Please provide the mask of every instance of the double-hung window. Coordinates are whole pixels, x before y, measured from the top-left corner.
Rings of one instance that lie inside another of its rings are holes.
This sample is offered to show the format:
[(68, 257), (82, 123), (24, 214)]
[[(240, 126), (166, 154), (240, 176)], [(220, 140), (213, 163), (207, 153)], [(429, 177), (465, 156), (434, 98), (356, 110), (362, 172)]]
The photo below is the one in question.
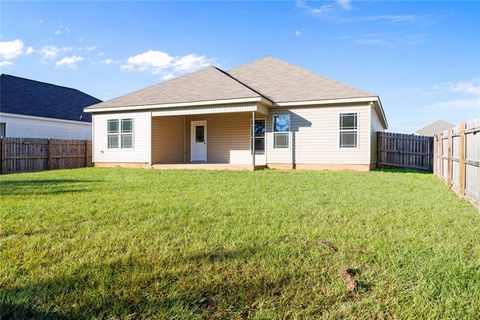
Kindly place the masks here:
[(339, 120), (340, 120), (339, 125), (339, 144), (340, 148), (357, 148), (358, 132), (358, 127), (357, 123), (358, 119), (358, 113), (341, 113)]
[[(265, 152), (265, 120), (255, 120), (254, 134), (255, 134), (254, 140), (255, 150), (255, 154), (264, 154)], [(252, 135), (252, 129), (250, 132), (251, 132)], [(252, 142), (252, 138), (251, 136), (251, 140)]]
[(289, 144), (290, 122), (290, 115), (286, 114), (273, 115), (273, 147), (276, 149), (285, 148), (289, 148)]
[(107, 143), (109, 149), (124, 148), (124, 149), (133, 148), (133, 119), (109, 119), (107, 122)]

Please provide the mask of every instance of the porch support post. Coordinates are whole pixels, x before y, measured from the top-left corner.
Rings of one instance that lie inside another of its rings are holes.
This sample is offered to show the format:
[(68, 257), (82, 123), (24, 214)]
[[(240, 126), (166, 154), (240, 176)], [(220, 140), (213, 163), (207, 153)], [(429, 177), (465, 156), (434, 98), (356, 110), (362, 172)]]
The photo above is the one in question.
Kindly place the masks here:
[(252, 152), (252, 162), (253, 170), (255, 170), (255, 124), (256, 112), (254, 111), (252, 111), (252, 116), (251, 135), (252, 143), (251, 141), (252, 148), (251, 146)]

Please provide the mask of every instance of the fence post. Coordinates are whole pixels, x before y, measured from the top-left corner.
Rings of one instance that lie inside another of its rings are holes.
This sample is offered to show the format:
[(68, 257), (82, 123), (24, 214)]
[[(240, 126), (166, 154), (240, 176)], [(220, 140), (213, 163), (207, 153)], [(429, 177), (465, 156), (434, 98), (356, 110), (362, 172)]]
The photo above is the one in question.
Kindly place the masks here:
[(85, 152), (85, 156), (84, 158), (85, 162), (84, 167), (87, 167), (88, 165), (88, 140), (85, 140), (84, 142)]
[(436, 175), (437, 175), (437, 150), (438, 152), (437, 139), (438, 138), (437, 134), (434, 134), (433, 139), (433, 174)]
[(459, 124), (459, 142), (458, 146), (459, 150), (459, 187), (458, 192), (460, 197), (464, 197), (465, 181), (465, 173), (466, 175), (465, 168), (465, 123), (463, 122)]
[(47, 169), (50, 170), (51, 170), (52, 166), (52, 159), (51, 152), (51, 148), (52, 142), (51, 144), (51, 139), (48, 139), (47, 150)]
[(453, 129), (448, 129), (448, 137), (447, 162), (447, 184), (450, 189), (452, 186), (452, 168), (453, 164), (452, 157), (453, 159), (452, 137)]
[(444, 164), (443, 153), (444, 155), (443, 146), (443, 131), (439, 136), (440, 145), (439, 147), (440, 161), (440, 165), (439, 167), (440, 171), (440, 175), (443, 180), (444, 178)]
[(381, 142), (381, 132), (377, 132), (377, 145), (376, 143), (377, 149), (377, 168), (381, 167), (380, 166), (380, 162), (381, 151), (380, 151), (382, 147)]
[(2, 174), (6, 172), (6, 146), (3, 136), (1, 139), (0, 137), (1, 143), (0, 164), (0, 174)]

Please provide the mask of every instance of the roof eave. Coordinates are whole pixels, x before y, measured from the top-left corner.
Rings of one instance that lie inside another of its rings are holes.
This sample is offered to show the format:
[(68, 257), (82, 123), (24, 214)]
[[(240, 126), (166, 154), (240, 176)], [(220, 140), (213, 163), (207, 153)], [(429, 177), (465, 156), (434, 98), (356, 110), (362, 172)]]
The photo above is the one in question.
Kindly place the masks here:
[(245, 98), (229, 99), (215, 100), (199, 101), (189, 102), (169, 103), (161, 104), (139, 105), (126, 106), (114, 107), (99, 107), (91, 106), (84, 109), (85, 112), (90, 113), (104, 112), (123, 111), (135, 111), (156, 109), (171, 108), (187, 107), (196, 106), (201, 106), (218, 105), (227, 104), (250, 103), (261, 103), (267, 105), (272, 105), (272, 103), (267, 99), (263, 97), (254, 97), (252, 98)]

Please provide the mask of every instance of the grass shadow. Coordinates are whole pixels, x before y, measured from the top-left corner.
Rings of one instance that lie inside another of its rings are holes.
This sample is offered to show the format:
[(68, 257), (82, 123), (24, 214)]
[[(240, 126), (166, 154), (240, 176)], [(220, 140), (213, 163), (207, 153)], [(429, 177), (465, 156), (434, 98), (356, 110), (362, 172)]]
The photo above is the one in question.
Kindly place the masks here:
[(29, 195), (58, 195), (68, 193), (88, 192), (89, 190), (88, 186), (93, 183), (100, 183), (103, 181), (97, 180), (89, 180), (67, 179), (40, 179), (36, 180), (12, 180), (0, 181), (0, 195), (4, 196), (9, 195), (18, 195), (22, 196)]
[(371, 171), (377, 172), (390, 173), (405, 173), (424, 174), (433, 174), (433, 172), (431, 171), (415, 169), (403, 168), (377, 168), (379, 167), (375, 168)]

